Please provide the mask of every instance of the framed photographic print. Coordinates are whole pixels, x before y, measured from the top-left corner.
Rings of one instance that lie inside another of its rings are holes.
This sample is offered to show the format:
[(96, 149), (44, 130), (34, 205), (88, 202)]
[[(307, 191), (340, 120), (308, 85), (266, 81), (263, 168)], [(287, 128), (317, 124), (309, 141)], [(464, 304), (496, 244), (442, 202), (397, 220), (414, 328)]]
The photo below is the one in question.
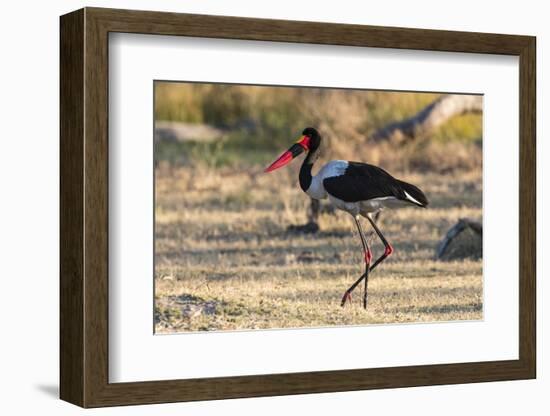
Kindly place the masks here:
[(61, 399), (86, 407), (311, 393), (535, 378), (536, 371), (535, 294), (535, 37), (90, 8), (61, 16), (61, 389)]

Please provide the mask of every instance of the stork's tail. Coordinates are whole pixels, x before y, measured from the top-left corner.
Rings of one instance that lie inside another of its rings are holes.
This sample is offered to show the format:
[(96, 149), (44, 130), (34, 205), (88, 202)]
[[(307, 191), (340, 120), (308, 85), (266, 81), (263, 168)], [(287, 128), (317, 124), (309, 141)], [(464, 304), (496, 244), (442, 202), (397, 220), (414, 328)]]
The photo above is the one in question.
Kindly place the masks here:
[(416, 186), (403, 181), (398, 181), (403, 192), (403, 199), (409, 202), (420, 207), (426, 207), (429, 203), (427, 198), (423, 192)]

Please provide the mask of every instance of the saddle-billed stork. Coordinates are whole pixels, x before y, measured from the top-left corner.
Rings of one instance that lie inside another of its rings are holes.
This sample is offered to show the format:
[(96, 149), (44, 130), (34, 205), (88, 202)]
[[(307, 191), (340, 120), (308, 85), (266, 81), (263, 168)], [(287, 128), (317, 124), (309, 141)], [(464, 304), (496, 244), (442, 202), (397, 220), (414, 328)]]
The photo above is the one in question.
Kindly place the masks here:
[[(341, 302), (342, 307), (351, 297), (351, 292), (364, 280), (363, 308), (367, 307), (367, 295), (369, 273), (393, 253), (393, 249), (376, 224), (372, 216), (377, 214), (385, 208), (396, 208), (410, 206), (425, 207), (429, 204), (426, 196), (418, 187), (395, 178), (379, 167), (364, 163), (339, 160), (333, 160), (324, 165), (316, 175), (312, 175), (312, 169), (314, 164), (319, 157), (322, 138), (315, 128), (309, 127), (304, 130), (298, 141), (294, 144), (268, 167), (264, 171), (269, 172), (284, 166), (303, 152), (307, 152), (299, 173), (299, 181), (301, 189), (312, 198), (318, 200), (328, 198), (331, 204), (339, 209), (350, 213), (353, 217), (361, 239), (365, 263), (365, 271), (345, 292)], [(372, 253), (359, 221), (361, 215), (368, 220), (385, 247), (384, 253), (372, 264)]]

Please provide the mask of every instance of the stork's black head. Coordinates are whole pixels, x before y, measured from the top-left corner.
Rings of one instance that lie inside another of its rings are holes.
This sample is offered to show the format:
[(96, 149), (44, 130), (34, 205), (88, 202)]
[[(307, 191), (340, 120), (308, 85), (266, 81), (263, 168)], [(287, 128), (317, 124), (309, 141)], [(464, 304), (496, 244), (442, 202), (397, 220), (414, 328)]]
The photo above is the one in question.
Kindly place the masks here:
[(265, 172), (270, 172), (288, 164), (293, 159), (305, 151), (314, 152), (318, 149), (321, 143), (321, 136), (315, 128), (309, 127), (304, 129), (301, 136), (295, 144), (294, 144), (267, 168), (266, 167)]
[(319, 147), (321, 143), (321, 137), (319, 133), (315, 128), (311, 127), (308, 127), (303, 130), (302, 135), (302, 136), (310, 138), (309, 139), (309, 141), (308, 150), (313, 151), (317, 150)]

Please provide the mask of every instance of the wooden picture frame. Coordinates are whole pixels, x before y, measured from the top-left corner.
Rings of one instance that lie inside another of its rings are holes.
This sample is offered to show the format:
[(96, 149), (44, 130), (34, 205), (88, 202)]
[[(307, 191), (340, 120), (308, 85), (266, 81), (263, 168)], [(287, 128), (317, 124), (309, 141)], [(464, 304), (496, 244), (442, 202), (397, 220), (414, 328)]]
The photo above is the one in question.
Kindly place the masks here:
[[(535, 147), (535, 37), (523, 36), (428, 30), (215, 16), (91, 8), (86, 8), (62, 16), (60, 22), (61, 105), (60, 230), (60, 398), (83, 407), (90, 407), (345, 391), (536, 378), (535, 275), (536, 232)], [(519, 56), (520, 181), (519, 326), (519, 359), (515, 360), (348, 370), (124, 383), (109, 383), (108, 373), (108, 37), (109, 32), (286, 42), (510, 55)]]

